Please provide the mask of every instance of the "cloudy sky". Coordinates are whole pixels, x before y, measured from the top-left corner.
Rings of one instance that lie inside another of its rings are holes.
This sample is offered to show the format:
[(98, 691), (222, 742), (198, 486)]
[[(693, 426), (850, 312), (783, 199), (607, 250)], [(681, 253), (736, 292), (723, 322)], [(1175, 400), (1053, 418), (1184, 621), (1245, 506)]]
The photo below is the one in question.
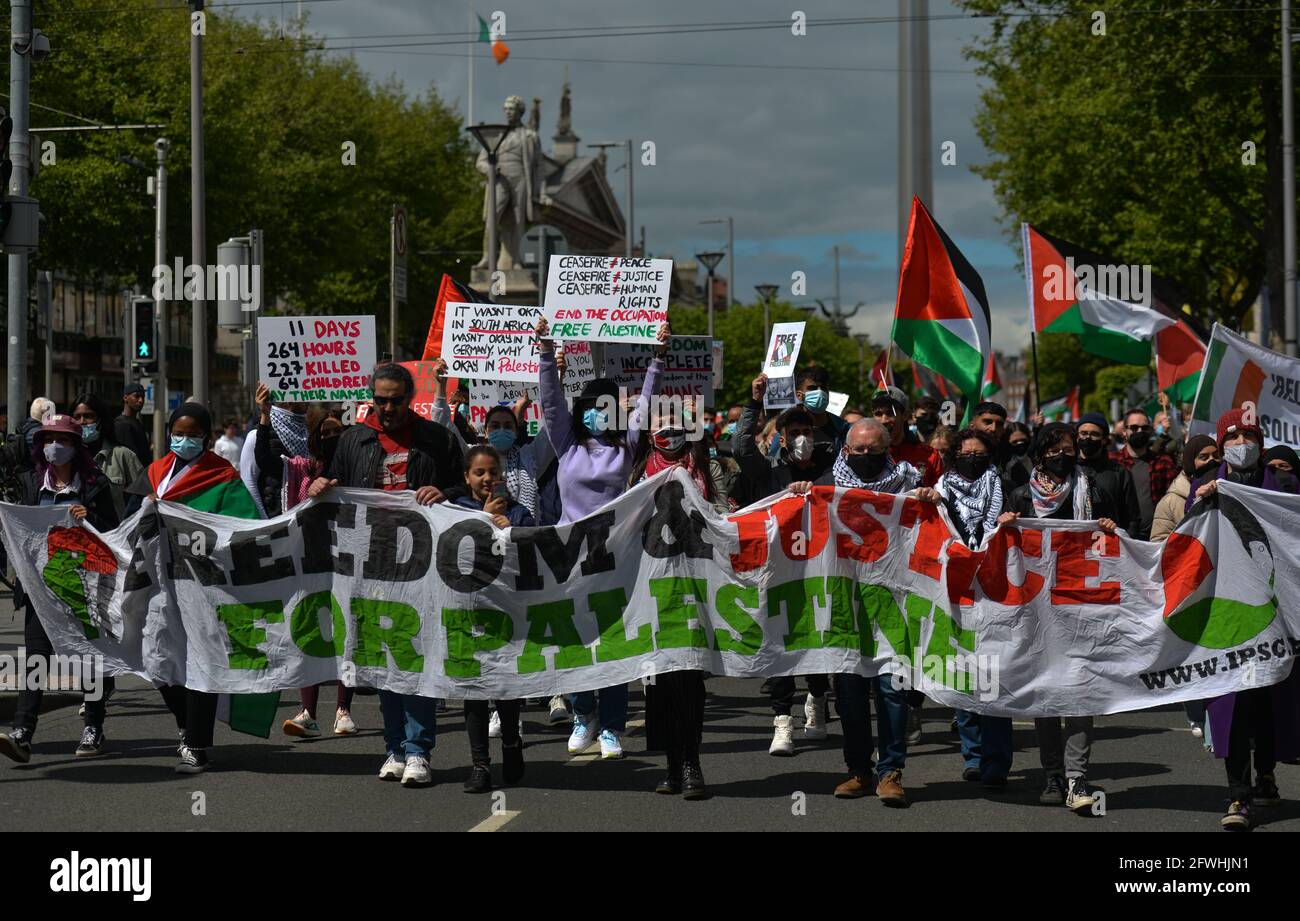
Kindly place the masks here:
[[(395, 75), (412, 94), (434, 89), (464, 114), (468, 97), (466, 45), (453, 43), (469, 28), (470, 10), (487, 18), (504, 11), (511, 58), (498, 67), (484, 45), (475, 45), (475, 119), (495, 119), (507, 94), (542, 98), (542, 136), (549, 151), (566, 67), (572, 87), (574, 129), (584, 143), (626, 139), (655, 142), (657, 165), (636, 167), (636, 224), (644, 224), (651, 254), (684, 257), (703, 249), (726, 248), (726, 225), (700, 225), (700, 221), (731, 215), (735, 221), (737, 295), (749, 301), (756, 283), (779, 283), (788, 298), (792, 271), (808, 274), (808, 296), (829, 298), (833, 289), (831, 246), (841, 246), (841, 302), (865, 304), (850, 324), (881, 342), (887, 338), (897, 282), (896, 180), (898, 23), (892, 21), (817, 26), (818, 19), (897, 17), (897, 0), (654, 0), (553, 0), (454, 2), (422, 0), (304, 0), (309, 32), (332, 37), (331, 45), (387, 45), (376, 49), (343, 51), (379, 80)], [(932, 0), (930, 12), (934, 162), (934, 215), (983, 276), (991, 303), (995, 348), (1018, 352), (1027, 342), (1024, 280), (988, 184), (969, 169), (988, 158), (971, 124), (981, 87), (961, 49), (988, 28), (983, 22), (961, 18), (946, 0)], [(789, 23), (794, 8), (807, 13), (807, 35), (795, 37), (788, 26), (753, 28), (756, 23)], [(590, 33), (648, 25), (667, 34), (610, 36)], [(938, 147), (947, 140), (956, 143), (957, 165), (941, 166)], [(625, 182), (620, 171), (610, 180), (623, 205)], [(706, 24), (726, 31), (682, 32)], [(297, 5), (291, 0), (283, 5), (290, 20)], [(257, 9), (278, 19), (278, 6)], [(611, 170), (624, 158), (611, 150)]]

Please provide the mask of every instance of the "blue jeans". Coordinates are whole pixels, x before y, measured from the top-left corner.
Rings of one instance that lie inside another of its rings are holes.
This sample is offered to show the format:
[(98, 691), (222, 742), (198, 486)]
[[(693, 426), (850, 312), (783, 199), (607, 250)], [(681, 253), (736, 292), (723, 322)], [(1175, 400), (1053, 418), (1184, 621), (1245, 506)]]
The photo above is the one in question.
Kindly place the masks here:
[(435, 744), (436, 724), (435, 699), (416, 695), (409, 695), (381, 690), (379, 694), (380, 708), (384, 723), (384, 736), (387, 753), (403, 759), (410, 755), (429, 756)]
[(979, 771), (981, 780), (1006, 779), (1010, 771), (1013, 755), (1012, 732), (1012, 721), (1008, 718), (984, 716), (969, 711), (957, 709), (955, 714), (965, 768), (973, 768)]
[(835, 674), (836, 708), (840, 716), (845, 760), (850, 773), (868, 776), (872, 770), (873, 741), (870, 714), (870, 696), (874, 689), (876, 700), (877, 731), (880, 741), (880, 758), (875, 767), (876, 776), (881, 777), (905, 767), (908, 707), (906, 690), (894, 688), (890, 675), (868, 678), (849, 673)]
[(571, 695), (574, 713), (585, 721), (589, 720), (594, 713), (598, 715), (601, 728), (623, 733), (626, 727), (629, 702), (629, 692), (627, 684), (623, 684), (600, 689), (598, 699), (596, 691), (584, 691)]

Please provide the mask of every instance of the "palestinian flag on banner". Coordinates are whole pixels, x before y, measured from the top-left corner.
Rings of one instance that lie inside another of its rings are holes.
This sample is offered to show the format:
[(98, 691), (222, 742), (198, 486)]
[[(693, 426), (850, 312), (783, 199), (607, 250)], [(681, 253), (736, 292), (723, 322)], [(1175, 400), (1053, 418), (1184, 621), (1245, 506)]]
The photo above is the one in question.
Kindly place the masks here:
[(914, 196), (901, 271), (892, 338), (913, 360), (951, 381), (970, 401), (978, 400), (987, 358), (991, 351), (990, 314), (983, 281), (945, 232), (934, 221), (920, 200)]
[(890, 349), (882, 348), (876, 358), (870, 373), (870, 380), (872, 392), (887, 389), (894, 384), (894, 380), (890, 360)]
[(1057, 333), (1076, 335), (1085, 352), (1125, 364), (1148, 365), (1152, 357), (1152, 342), (1160, 331), (1177, 323), (1167, 305), (1174, 302), (1165, 285), (1154, 280), (1148, 270), (1135, 277), (1134, 268), (1061, 240), (1024, 223), (1022, 227), (1026, 282), (1030, 307), (1031, 328), (1036, 334)]
[[(171, 452), (152, 463), (141, 476), (147, 479), (150, 490), (166, 501), (179, 503), (196, 510), (245, 519), (258, 519), (262, 517), (250, 493), (231, 464), (210, 450), (199, 456), (168, 484), (165, 492), (159, 494), (159, 488), (171, 472), (177, 458)], [(218, 704), (218, 715), (232, 730), (268, 739), (275, 719), (280, 697), (279, 691), (261, 694), (221, 695)]]
[(1050, 421), (1072, 422), (1077, 420), (1081, 415), (1079, 386), (1075, 387), (1065, 395), (1044, 402), (1039, 408), (1039, 413), (1046, 419)]
[(478, 39), (479, 43), (490, 43), (492, 54), (498, 65), (503, 64), (510, 54), (509, 48), (501, 38), (492, 36), (490, 26), (481, 16), (477, 16), (480, 27), (480, 31)]
[(995, 395), (1002, 391), (1002, 385), (1000, 371), (994, 352), (990, 352), (985, 375), (980, 394), (982, 400), (990, 400)]

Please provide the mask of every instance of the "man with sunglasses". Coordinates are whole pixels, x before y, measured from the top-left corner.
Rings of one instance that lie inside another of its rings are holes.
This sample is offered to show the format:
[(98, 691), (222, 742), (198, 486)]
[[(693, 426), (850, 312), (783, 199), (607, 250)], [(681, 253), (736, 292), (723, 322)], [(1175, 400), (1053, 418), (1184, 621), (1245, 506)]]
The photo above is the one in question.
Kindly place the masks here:
[(1131, 472), (1142, 522), (1142, 534), (1149, 534), (1156, 506), (1179, 473), (1173, 457), (1152, 450), (1154, 428), (1147, 414), (1142, 409), (1130, 409), (1123, 419), (1124, 447), (1109, 454), (1111, 460)]
[[(463, 454), (448, 429), (418, 416), (409, 408), (415, 385), (409, 371), (396, 362), (379, 365), (372, 375), (373, 409), (362, 424), (351, 426), (341, 436), (325, 475), (314, 480), (307, 493), (313, 499), (335, 486), (403, 491), (411, 489), (422, 506), (444, 501), (447, 490), (463, 483)], [(427, 786), (431, 781), (429, 758), (435, 740), (435, 702), (432, 698), (380, 690), (379, 695), (388, 757), (379, 773), (380, 779), (400, 781), (405, 786)]]

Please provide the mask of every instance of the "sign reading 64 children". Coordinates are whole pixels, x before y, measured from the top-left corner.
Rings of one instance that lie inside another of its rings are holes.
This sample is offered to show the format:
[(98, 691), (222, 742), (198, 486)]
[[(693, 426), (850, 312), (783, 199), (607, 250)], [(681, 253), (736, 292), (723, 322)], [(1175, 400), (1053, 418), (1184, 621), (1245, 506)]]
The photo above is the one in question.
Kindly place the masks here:
[(370, 395), (370, 378), (376, 363), (375, 320), (373, 316), (331, 316), (327, 317), (273, 317), (258, 319), (258, 355), (260, 379), (266, 383), (274, 402), (336, 402), (368, 399)]

